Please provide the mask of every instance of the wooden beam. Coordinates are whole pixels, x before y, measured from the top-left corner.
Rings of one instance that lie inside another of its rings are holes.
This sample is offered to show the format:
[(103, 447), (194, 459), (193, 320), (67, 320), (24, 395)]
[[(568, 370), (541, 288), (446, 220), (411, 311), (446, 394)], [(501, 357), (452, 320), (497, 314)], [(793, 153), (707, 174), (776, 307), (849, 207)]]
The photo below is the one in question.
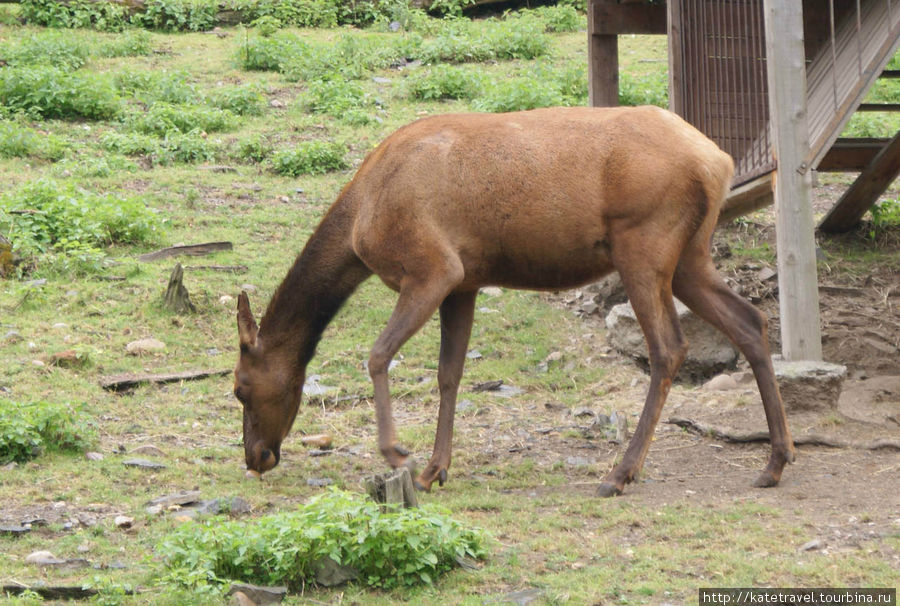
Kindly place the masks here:
[(665, 4), (634, 3), (621, 4), (615, 1), (605, 0), (595, 0), (591, 5), (590, 13), (593, 17), (593, 28), (589, 27), (589, 33), (596, 35), (637, 34), (667, 34), (667, 10)]
[(823, 219), (819, 227), (822, 231), (834, 233), (847, 231), (855, 225), (891, 184), (900, 172), (900, 130), (893, 138), (875, 157)]
[(895, 112), (900, 111), (900, 103), (863, 103), (858, 106), (857, 111), (874, 112), (882, 111), (883, 112)]
[(811, 172), (803, 161), (810, 150), (807, 105), (806, 69), (804, 48), (802, 3), (783, 0), (763, 0), (764, 11), (770, 116), (775, 152), (778, 164), (775, 182), (776, 230), (782, 355), (787, 360), (822, 360), (822, 355), (813, 217), (811, 201)]
[(611, 107), (618, 106), (619, 81), (618, 62), (618, 37), (614, 35), (589, 35), (589, 44), (588, 48), (589, 60), (589, 105), (595, 107)]
[(816, 168), (819, 172), (858, 172), (864, 170), (876, 156), (889, 142), (890, 138), (840, 138), (831, 147)]
[(669, 74), (668, 72), (669, 109), (680, 116), (684, 117), (683, 97), (679, 93), (683, 88), (683, 69), (684, 61), (682, 39), (681, 1), (669, 1), (667, 5), (667, 16), (668, 28), (667, 37)]
[(720, 213), (718, 222), (720, 225), (742, 216), (770, 205), (774, 200), (774, 173), (768, 173), (732, 189), (727, 198)]

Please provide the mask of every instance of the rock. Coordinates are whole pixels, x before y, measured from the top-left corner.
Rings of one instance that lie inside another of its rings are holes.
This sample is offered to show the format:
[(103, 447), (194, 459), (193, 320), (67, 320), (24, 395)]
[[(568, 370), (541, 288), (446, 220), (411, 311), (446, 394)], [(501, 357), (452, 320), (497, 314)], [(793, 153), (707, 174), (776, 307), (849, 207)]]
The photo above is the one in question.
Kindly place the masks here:
[(155, 498), (145, 504), (150, 507), (158, 506), (164, 508), (174, 505), (180, 506), (192, 503), (200, 502), (201, 492), (193, 490), (185, 490)]
[(814, 361), (786, 361), (777, 356), (773, 356), (776, 377), (785, 407), (787, 412), (806, 411), (831, 411), (836, 409), (846, 371), (846, 366)]
[(527, 606), (544, 595), (544, 590), (537, 588), (531, 588), (523, 590), (507, 593), (500, 597), (499, 602), (505, 604), (511, 603), (517, 606)]
[(185, 510), (185, 515), (210, 515), (227, 514), (233, 516), (243, 515), (250, 512), (252, 508), (249, 502), (242, 498), (237, 496), (230, 498), (218, 498), (201, 501), (195, 506)]
[(302, 436), (300, 442), (305, 446), (312, 446), (321, 449), (327, 449), (331, 448), (333, 439), (329, 434), (313, 434), (311, 435)]
[(592, 418), (596, 417), (596, 413), (588, 407), (580, 407), (572, 410), (572, 416), (577, 418), (582, 417), (592, 417)]
[(285, 107), (285, 103), (283, 101), (276, 99), (274, 99), (269, 102), (269, 106), (273, 108), (283, 108)]
[(388, 78), (376, 76), (372, 77), (372, 81), (379, 84), (388, 84), (392, 82), (392, 80)]
[(228, 306), (232, 306), (234, 302), (234, 298), (230, 295), (223, 295), (219, 297), (218, 302), (222, 305)]
[(284, 600), (287, 594), (287, 587), (281, 586), (266, 587), (242, 583), (233, 583), (229, 588), (227, 595), (231, 596), (239, 592), (243, 594), (255, 604), (261, 605), (279, 603)]
[(467, 352), (466, 357), (467, 359), (474, 360), (482, 359), (482, 354), (477, 350), (471, 350)]
[(728, 391), (738, 389), (738, 384), (732, 376), (727, 374), (723, 374), (713, 377), (711, 380), (704, 384), (702, 388), (707, 391)]
[(256, 602), (251, 599), (244, 593), (240, 591), (236, 591), (231, 595), (232, 599), (230, 603), (236, 606), (256, 606)]
[[(689, 344), (689, 349), (685, 360), (678, 374), (678, 379), (692, 381), (710, 377), (734, 366), (738, 357), (738, 353), (727, 338), (721, 333), (695, 315), (679, 301), (675, 299), (675, 306), (683, 332)], [(643, 334), (630, 304), (615, 305), (606, 318), (610, 345), (622, 354), (636, 360), (643, 369), (648, 370), (647, 346)]]
[(571, 456), (566, 459), (566, 464), (572, 467), (582, 467), (592, 465), (593, 463), (590, 459), (580, 456)]
[(25, 562), (31, 564), (38, 566), (56, 566), (64, 564), (67, 561), (58, 558), (48, 551), (41, 550), (33, 552), (26, 557)]
[(0, 525), (0, 535), (21, 535), (30, 532), (31, 528), (21, 525)]
[(740, 385), (746, 385), (755, 383), (755, 377), (752, 371), (740, 371), (731, 374), (731, 377)]
[(155, 338), (146, 338), (130, 342), (126, 346), (126, 352), (130, 355), (140, 356), (140, 355), (156, 353), (164, 351), (166, 347), (165, 343)]
[(22, 341), (23, 339), (22, 335), (18, 332), (14, 330), (10, 330), (6, 332), (3, 338), (4, 341), (11, 344), (17, 343)]
[(308, 478), (306, 482), (308, 486), (315, 487), (326, 487), (334, 483), (330, 478)]
[(257, 288), (256, 286), (252, 284), (247, 283), (240, 286), (242, 290), (248, 292), (246, 293), (251, 293), (256, 292)]
[(503, 295), (503, 290), (498, 287), (485, 287), (480, 290), (481, 293), (489, 297), (495, 297)]
[(131, 452), (133, 454), (138, 454), (150, 456), (165, 456), (164, 452), (154, 445), (150, 444), (145, 444), (132, 449)]
[(590, 300), (597, 305), (604, 311), (607, 311), (616, 305), (627, 302), (627, 297), (625, 290), (618, 273), (613, 273), (586, 288), (590, 292), (595, 294)]
[(167, 468), (162, 464), (144, 459), (136, 458), (134, 459), (130, 459), (123, 461), (124, 466), (135, 467), (151, 470), (158, 470)]
[(339, 586), (358, 577), (358, 573), (354, 568), (339, 564), (330, 557), (324, 557), (313, 564), (313, 568), (315, 575), (315, 580), (318, 585), (329, 587)]
[(116, 527), (124, 529), (128, 529), (132, 527), (134, 522), (134, 518), (127, 516), (123, 515), (119, 515), (114, 518), (114, 523)]
[(327, 456), (332, 454), (332, 450), (328, 449), (312, 449), (307, 452), (310, 457), (318, 457)]
[(311, 375), (306, 381), (303, 387), (303, 395), (309, 397), (320, 397), (332, 392), (338, 391), (336, 387), (324, 385), (319, 383), (319, 375)]
[(99, 461), (103, 460), (104, 456), (100, 453), (96, 452), (86, 452), (84, 457), (88, 460), (93, 461)]
[(814, 550), (822, 549), (822, 541), (817, 538), (809, 541), (800, 547), (798, 551), (803, 552)]

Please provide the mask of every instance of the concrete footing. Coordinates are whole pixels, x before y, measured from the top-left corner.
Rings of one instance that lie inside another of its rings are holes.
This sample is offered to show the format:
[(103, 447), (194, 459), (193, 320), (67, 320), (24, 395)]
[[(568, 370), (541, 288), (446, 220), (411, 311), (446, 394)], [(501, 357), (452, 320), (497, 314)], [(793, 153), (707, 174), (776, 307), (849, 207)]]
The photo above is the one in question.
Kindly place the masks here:
[(836, 410), (844, 378), (847, 370), (845, 366), (819, 361), (787, 361), (776, 355), (773, 359), (776, 377), (785, 407), (787, 412), (809, 411), (826, 412)]

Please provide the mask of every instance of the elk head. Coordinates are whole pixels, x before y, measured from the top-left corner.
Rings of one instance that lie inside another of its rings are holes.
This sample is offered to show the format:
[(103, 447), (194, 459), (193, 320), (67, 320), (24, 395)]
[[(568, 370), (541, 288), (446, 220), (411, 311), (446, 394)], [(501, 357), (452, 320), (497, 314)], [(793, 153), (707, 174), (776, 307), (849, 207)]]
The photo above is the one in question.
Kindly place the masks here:
[(257, 477), (276, 466), (280, 459), (280, 448), (292, 425), (298, 410), (302, 393), (304, 374), (277, 350), (267, 350), (251, 311), (247, 294), (243, 291), (238, 300), (237, 320), (240, 346), (239, 360), (235, 369), (234, 394), (243, 406), (243, 440), (248, 477)]

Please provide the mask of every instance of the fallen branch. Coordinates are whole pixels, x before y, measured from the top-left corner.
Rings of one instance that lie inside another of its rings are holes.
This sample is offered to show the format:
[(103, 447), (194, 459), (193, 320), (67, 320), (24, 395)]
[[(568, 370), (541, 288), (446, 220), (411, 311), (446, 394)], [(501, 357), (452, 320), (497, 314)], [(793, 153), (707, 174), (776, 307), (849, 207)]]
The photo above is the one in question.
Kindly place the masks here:
[(226, 241), (222, 242), (212, 242), (193, 245), (172, 246), (139, 256), (138, 260), (142, 262), (148, 262), (175, 256), (183, 255), (196, 256), (211, 254), (220, 251), (229, 251), (233, 249), (233, 243)]
[(133, 389), (140, 385), (149, 383), (162, 384), (182, 381), (203, 379), (215, 376), (225, 376), (233, 371), (229, 370), (212, 370), (190, 371), (177, 373), (157, 374), (125, 374), (103, 377), (100, 382), (104, 390), (119, 392)]
[(247, 265), (228, 266), (220, 265), (199, 265), (197, 266), (184, 266), (184, 270), (203, 270), (218, 271), (236, 273), (244, 273), (250, 270)]
[[(736, 443), (757, 442), (769, 442), (769, 435), (768, 431), (741, 432), (709, 425), (689, 419), (676, 417), (671, 417), (665, 423), (676, 425), (696, 434), (712, 437), (723, 441)], [(794, 437), (794, 446), (807, 445), (823, 446), (835, 448), (851, 448), (865, 450), (895, 450), (900, 451), (900, 441), (882, 438), (868, 443), (861, 443), (847, 442), (815, 434), (807, 434)]]

